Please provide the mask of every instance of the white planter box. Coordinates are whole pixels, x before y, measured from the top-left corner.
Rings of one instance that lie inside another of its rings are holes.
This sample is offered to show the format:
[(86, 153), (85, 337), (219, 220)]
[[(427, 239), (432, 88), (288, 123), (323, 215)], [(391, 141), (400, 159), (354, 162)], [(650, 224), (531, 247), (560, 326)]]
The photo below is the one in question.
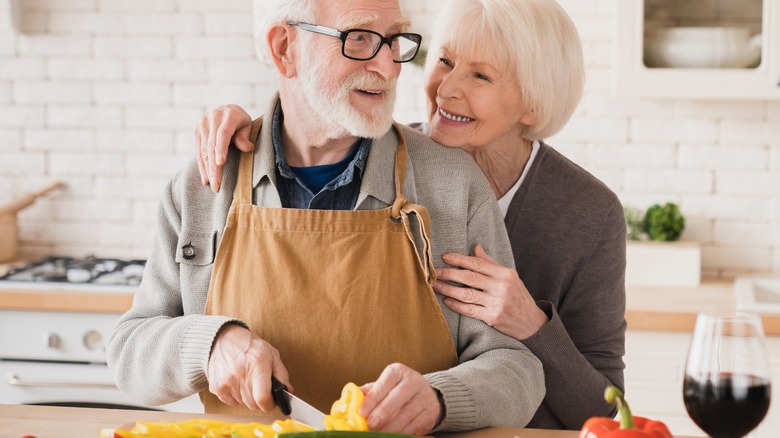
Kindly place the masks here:
[(701, 273), (701, 252), (699, 243), (691, 241), (662, 242), (644, 241), (627, 241), (627, 250), (626, 285), (635, 285), (695, 287), (700, 285)]

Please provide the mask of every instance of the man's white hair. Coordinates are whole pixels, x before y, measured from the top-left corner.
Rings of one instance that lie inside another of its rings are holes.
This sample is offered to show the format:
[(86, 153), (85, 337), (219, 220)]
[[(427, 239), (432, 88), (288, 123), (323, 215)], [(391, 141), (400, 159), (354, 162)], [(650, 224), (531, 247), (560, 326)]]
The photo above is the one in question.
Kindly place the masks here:
[[(264, 64), (270, 67), (273, 67), (266, 38), (267, 33), (272, 24), (277, 23), (284, 23), (290, 21), (297, 21), (310, 22), (314, 21), (315, 13), (315, 0), (254, 0), (254, 37), (257, 54)], [(307, 32), (299, 32), (297, 37), (308, 37)]]

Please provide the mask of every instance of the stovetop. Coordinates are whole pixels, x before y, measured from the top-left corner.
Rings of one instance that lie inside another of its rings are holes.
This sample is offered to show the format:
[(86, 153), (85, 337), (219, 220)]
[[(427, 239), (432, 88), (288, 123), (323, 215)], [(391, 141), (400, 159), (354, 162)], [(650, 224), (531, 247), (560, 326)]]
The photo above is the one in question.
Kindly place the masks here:
[(98, 258), (91, 256), (83, 258), (62, 257), (54, 256), (44, 258), (10, 270), (4, 275), (0, 277), (0, 288), (17, 288), (44, 289), (54, 287), (60, 289), (88, 289), (92, 288), (124, 290), (133, 290), (140, 284), (146, 260), (126, 260), (107, 258)]

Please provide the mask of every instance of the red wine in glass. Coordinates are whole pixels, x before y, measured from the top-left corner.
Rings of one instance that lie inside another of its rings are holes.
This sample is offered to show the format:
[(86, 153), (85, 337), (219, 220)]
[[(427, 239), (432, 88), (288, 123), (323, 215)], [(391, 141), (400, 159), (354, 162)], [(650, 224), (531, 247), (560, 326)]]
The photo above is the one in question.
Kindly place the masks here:
[(769, 379), (745, 374), (718, 373), (698, 377), (686, 375), (683, 387), (683, 398), (686, 409), (690, 417), (701, 429), (712, 437), (721, 438), (739, 438), (745, 436), (756, 427), (765, 417), (769, 409), (771, 389)]

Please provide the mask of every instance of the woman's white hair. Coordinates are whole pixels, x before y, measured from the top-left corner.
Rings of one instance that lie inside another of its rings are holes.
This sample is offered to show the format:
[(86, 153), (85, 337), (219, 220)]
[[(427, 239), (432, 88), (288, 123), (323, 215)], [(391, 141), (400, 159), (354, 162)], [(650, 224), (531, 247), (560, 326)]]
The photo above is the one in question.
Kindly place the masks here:
[[(291, 21), (313, 22), (315, 17), (315, 0), (254, 0), (254, 36), (256, 51), (260, 59), (269, 67), (273, 66), (270, 55), (266, 35), (271, 26), (276, 23), (283, 23)], [(308, 32), (299, 32), (298, 37), (308, 38)]]
[(442, 46), (458, 55), (489, 62), (508, 74), (514, 74), (521, 91), (521, 98), (527, 108), (534, 111), (538, 123), (524, 131), (524, 137), (530, 140), (537, 140), (549, 137), (561, 130), (570, 118), (582, 97), (585, 76), (582, 48), (578, 33), (572, 20), (555, 0), (451, 0), (442, 10), (435, 24), (426, 68), (433, 68), (438, 60)]

